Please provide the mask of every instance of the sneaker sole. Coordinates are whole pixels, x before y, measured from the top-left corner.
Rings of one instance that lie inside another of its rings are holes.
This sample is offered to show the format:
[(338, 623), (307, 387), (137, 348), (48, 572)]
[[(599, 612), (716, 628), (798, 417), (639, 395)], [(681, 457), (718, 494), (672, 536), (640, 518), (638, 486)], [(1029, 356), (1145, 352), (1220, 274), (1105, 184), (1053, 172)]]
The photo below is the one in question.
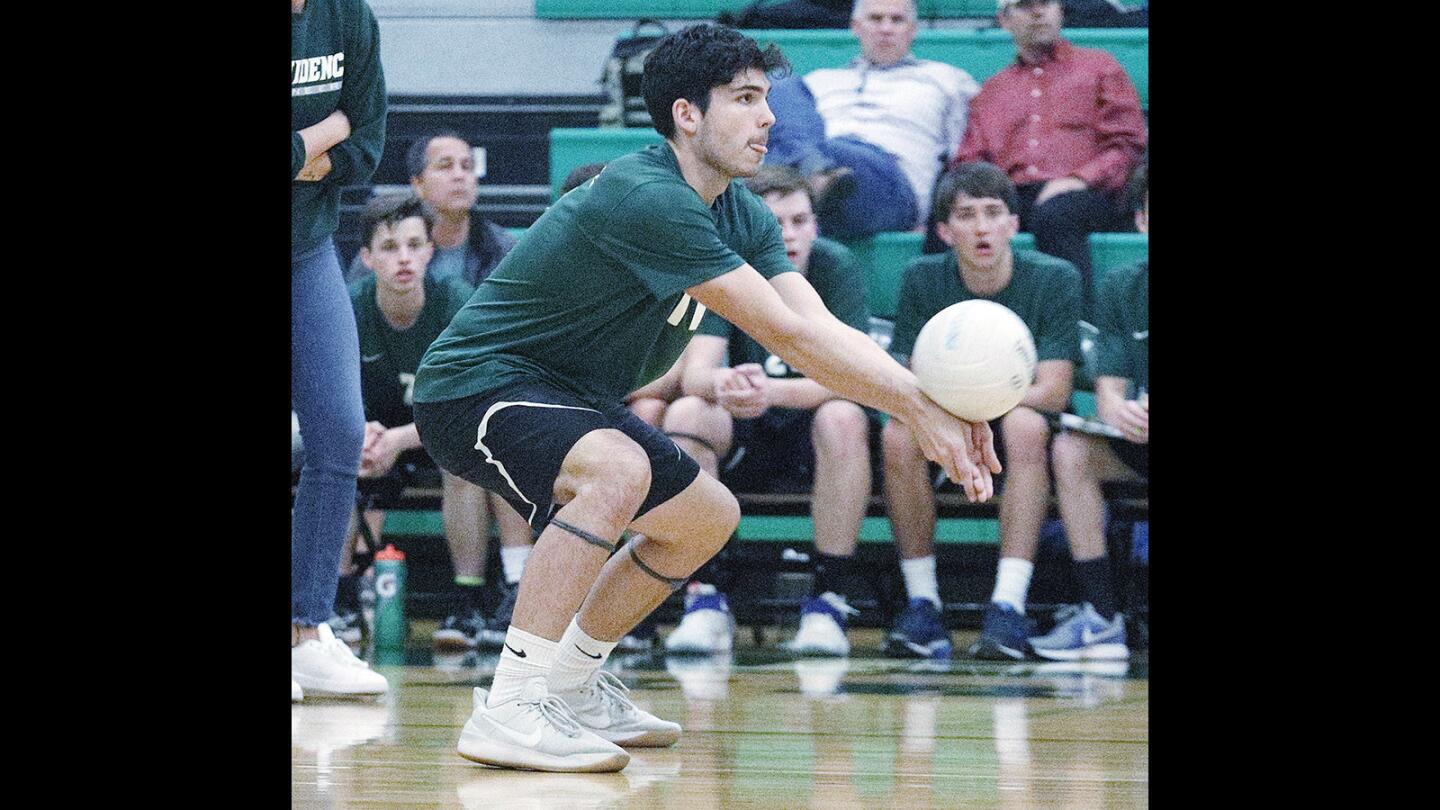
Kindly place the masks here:
[(1025, 651), (1011, 648), (989, 639), (982, 639), (970, 648), (969, 655), (975, 658), (983, 660), (1011, 661), (1024, 661), (1027, 656)]
[(1106, 661), (1129, 660), (1129, 650), (1124, 644), (1112, 643), (1110, 644), (1098, 644), (1076, 649), (1058, 649), (1050, 650), (1037, 648), (1033, 650), (1037, 656), (1050, 660), (1059, 661), (1080, 661), (1085, 660)]
[(305, 697), (314, 696), (345, 697), (363, 697), (380, 696), (388, 693), (388, 684), (384, 687), (376, 687), (372, 689), (340, 691), (317, 684), (308, 684), (297, 679), (300, 683)]
[(948, 641), (938, 641), (927, 644), (921, 644), (901, 639), (892, 638), (888, 640), (884, 650), (886, 654), (893, 657), (933, 659), (950, 659), (953, 655), (953, 645)]
[(484, 765), (500, 768), (554, 772), (566, 772), (589, 773), (621, 771), (629, 762), (631, 756), (623, 751), (616, 753), (577, 754), (566, 756), (549, 755), (530, 749), (491, 740), (467, 740), (462, 736), (457, 752), (464, 759)]
[(681, 730), (648, 730), (637, 733), (633, 732), (626, 734), (610, 733), (604, 730), (587, 727), (588, 730), (608, 741), (623, 747), (650, 748), (669, 747), (677, 742), (681, 734)]
[(841, 658), (848, 657), (849, 651), (848, 647), (844, 649), (816, 646), (797, 646), (792, 644), (784, 646), (786, 650), (796, 655), (811, 657), (818, 657)]

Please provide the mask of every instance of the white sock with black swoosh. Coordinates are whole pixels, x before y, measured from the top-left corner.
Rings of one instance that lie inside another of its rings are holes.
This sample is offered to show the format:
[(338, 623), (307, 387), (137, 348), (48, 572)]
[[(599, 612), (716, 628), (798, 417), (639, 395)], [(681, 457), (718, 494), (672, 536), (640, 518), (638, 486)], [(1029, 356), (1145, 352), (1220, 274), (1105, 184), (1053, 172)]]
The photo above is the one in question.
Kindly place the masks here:
[(594, 639), (579, 628), (578, 617), (573, 617), (563, 636), (548, 677), (549, 687), (552, 695), (579, 690), (601, 667), (618, 642), (605, 642)]
[(555, 662), (559, 644), (519, 629), (512, 625), (508, 629), (504, 644), (496, 670), (492, 686), (486, 701), (487, 707), (493, 708), (520, 695), (526, 682), (537, 677), (547, 677)]

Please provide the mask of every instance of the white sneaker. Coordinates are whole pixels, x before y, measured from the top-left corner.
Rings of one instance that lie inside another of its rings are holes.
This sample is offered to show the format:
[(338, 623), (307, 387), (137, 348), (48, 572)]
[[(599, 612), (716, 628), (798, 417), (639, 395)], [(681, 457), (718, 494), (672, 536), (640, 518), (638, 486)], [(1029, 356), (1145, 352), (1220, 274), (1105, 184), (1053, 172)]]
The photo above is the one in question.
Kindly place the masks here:
[(462, 729), (457, 748), (459, 755), (468, 760), (497, 767), (560, 772), (617, 772), (628, 764), (630, 757), (624, 750), (583, 727), (575, 715), (563, 701), (549, 693), (543, 676), (527, 681), (520, 696), (492, 708), (486, 707), (487, 691), (474, 688), (472, 714)]
[(292, 676), (292, 703), (302, 702), (304, 697), (303, 689), (298, 682), (297, 683)]
[(292, 680), (307, 692), (340, 695), (378, 695), (388, 692), (388, 683), (384, 677), (370, 669), (368, 664), (356, 658), (348, 646), (335, 637), (329, 625), (322, 623), (316, 627), (320, 640), (308, 640), (292, 648)]
[(665, 641), (666, 650), (671, 653), (707, 654), (731, 651), (733, 644), (735, 625), (725, 595), (719, 592), (711, 585), (692, 583), (686, 597), (686, 609), (681, 621)]
[(799, 629), (794, 638), (782, 646), (797, 654), (838, 656), (848, 656), (850, 645), (845, 629), (846, 615), (860, 612), (847, 604), (843, 598), (831, 592), (827, 592), (817, 597), (809, 598), (803, 603)]
[(663, 747), (675, 744), (682, 730), (679, 724), (660, 719), (637, 707), (628, 697), (629, 689), (613, 674), (599, 669), (589, 683), (576, 692), (557, 694), (571, 709), (584, 727), (605, 739), (619, 745), (635, 747)]

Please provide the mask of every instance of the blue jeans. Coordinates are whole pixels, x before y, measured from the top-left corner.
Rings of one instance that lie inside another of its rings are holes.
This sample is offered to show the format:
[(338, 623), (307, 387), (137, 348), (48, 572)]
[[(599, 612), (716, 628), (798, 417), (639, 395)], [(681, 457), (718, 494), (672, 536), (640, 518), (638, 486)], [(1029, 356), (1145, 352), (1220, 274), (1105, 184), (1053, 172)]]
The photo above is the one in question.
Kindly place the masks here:
[(808, 177), (815, 172), (846, 166), (854, 172), (857, 189), (833, 211), (818, 212), (821, 235), (837, 238), (858, 238), (882, 231), (913, 229), (917, 223), (917, 199), (895, 156), (880, 147), (853, 137), (826, 138), (824, 121), (817, 111), (814, 98), (801, 77), (793, 76), (773, 84), (768, 102), (776, 118), (768, 143), (767, 162), (795, 167)]
[(331, 236), (315, 243), (292, 245), (292, 406), (298, 417), (304, 456), (292, 513), (292, 624), (315, 627), (330, 617), (339, 576), (339, 563), (351, 513), (355, 510), (357, 478), (365, 427), (361, 393), (359, 348), (356, 322)]

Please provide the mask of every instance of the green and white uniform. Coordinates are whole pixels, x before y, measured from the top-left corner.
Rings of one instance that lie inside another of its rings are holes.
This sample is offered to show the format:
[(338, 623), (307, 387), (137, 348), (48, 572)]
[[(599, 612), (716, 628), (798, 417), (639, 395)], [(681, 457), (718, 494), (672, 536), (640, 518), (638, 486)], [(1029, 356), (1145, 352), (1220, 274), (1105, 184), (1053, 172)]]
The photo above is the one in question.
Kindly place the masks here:
[(377, 279), (373, 274), (353, 282), (349, 288), (352, 306), (355, 312), (360, 344), (362, 389), (367, 421), (378, 421), (389, 428), (413, 423), (413, 389), (416, 370), (424, 353), (475, 291), (459, 277), (436, 279), (427, 274), (424, 280), (424, 304), (414, 324), (399, 331), (386, 320), (376, 301)]
[(795, 268), (788, 262), (777, 220), (761, 200), (736, 181), (709, 207), (685, 181), (669, 144), (660, 144), (612, 161), (600, 175), (567, 194), (543, 214), (499, 264), (424, 357), (416, 377), (416, 402), (438, 402), (486, 392), (522, 378), (537, 378), (598, 406), (620, 402), (626, 394), (663, 375), (680, 355), (702, 318), (703, 308), (683, 291), (749, 263), (767, 279)]
[(1099, 332), (1097, 340), (1097, 375), (1129, 378), (1136, 386), (1148, 389), (1148, 259), (1134, 266), (1106, 274), (1097, 292), (1096, 325)]
[(992, 300), (1014, 311), (1029, 328), (1035, 341), (1038, 360), (1066, 360), (1080, 362), (1078, 322), (1081, 311), (1081, 278), (1079, 272), (1067, 261), (1034, 251), (1015, 250), (1011, 280), (1004, 289), (990, 296), (977, 295), (965, 287), (954, 251), (923, 256), (912, 261), (905, 272), (897, 304), (897, 315), (890, 352), (898, 357), (908, 358), (921, 328), (939, 311), (958, 302), (974, 299)]

